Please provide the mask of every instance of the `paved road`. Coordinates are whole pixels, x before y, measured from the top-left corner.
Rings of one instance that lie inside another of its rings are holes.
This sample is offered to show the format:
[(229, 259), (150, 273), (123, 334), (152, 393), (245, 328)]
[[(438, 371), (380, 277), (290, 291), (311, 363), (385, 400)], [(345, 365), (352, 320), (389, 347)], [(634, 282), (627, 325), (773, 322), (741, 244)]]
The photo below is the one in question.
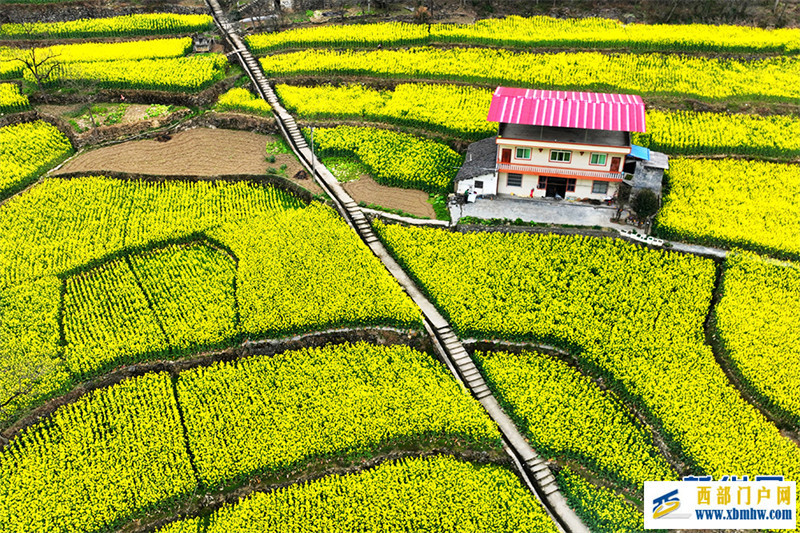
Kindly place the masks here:
[(590, 226), (598, 226), (625, 230), (625, 226), (613, 223), (609, 220), (615, 213), (615, 208), (604, 206), (593, 206), (574, 202), (549, 200), (534, 200), (518, 198), (497, 197), (493, 199), (479, 199), (474, 203), (450, 206), (452, 220), (457, 221), (460, 217), (472, 216), (487, 219), (493, 218), (514, 220), (519, 219), (528, 222)]
[[(631, 230), (630, 226), (613, 223), (609, 220), (615, 213), (615, 208), (604, 206), (594, 206), (572, 202), (502, 197), (493, 199), (478, 199), (475, 203), (450, 206), (451, 219), (455, 222), (460, 218), (470, 216), (487, 219), (493, 218), (514, 220), (518, 218), (524, 221), (564, 225), (587, 226), (596, 226), (618, 230)], [(678, 251), (723, 259), (728, 255), (728, 250), (680, 242), (671, 242), (671, 249)]]

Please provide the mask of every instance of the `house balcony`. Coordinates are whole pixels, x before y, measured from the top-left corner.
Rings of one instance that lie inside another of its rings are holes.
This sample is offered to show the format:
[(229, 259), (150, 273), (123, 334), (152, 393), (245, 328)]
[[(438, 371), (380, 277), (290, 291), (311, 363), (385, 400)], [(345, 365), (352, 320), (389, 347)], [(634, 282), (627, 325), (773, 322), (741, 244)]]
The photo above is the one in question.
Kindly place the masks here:
[(555, 167), (497, 162), (497, 172), (506, 172), (563, 177), (581, 179), (585, 179), (611, 181), (622, 181), (623, 177), (623, 173), (619, 172), (612, 172), (596, 171), (585, 169), (570, 169), (559, 167)]

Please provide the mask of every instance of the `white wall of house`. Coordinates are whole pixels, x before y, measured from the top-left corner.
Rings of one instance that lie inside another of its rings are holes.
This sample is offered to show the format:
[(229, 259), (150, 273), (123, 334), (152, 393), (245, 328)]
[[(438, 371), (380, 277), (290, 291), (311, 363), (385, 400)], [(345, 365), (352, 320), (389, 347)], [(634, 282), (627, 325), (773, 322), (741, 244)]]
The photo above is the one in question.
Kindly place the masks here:
[[(511, 149), (511, 159), (510, 164), (549, 166), (571, 169), (579, 169), (609, 172), (613, 157), (620, 157), (620, 167), (624, 162), (624, 156), (631, 151), (626, 147), (616, 147), (572, 144), (568, 143), (544, 143), (536, 141), (529, 141), (501, 138), (497, 138), (498, 149), (497, 158), (500, 162), (503, 149)], [(570, 152), (570, 162), (551, 161), (551, 153), (554, 150)], [(592, 154), (606, 154), (605, 163), (601, 165), (591, 163)], [(520, 154), (517, 148), (530, 149), (530, 158), (516, 157)]]
[[(520, 187), (508, 185), (508, 173), (504, 172), (498, 172), (498, 193), (523, 197), (531, 197), (531, 192), (534, 198), (540, 198), (545, 197), (546, 189), (538, 189), (539, 175), (522, 174), (522, 183)], [(615, 195), (618, 189), (619, 182), (608, 181), (607, 191), (604, 193), (593, 193), (593, 185), (595, 180), (587, 179), (576, 179), (575, 192), (567, 192), (565, 198), (571, 198), (582, 199), (587, 198), (601, 200)]]
[(504, 172), (498, 172), (498, 194), (505, 194), (509, 195), (529, 197), (533, 188), (535, 197), (544, 196), (544, 190), (540, 190), (536, 189), (538, 182), (538, 175), (522, 174), (522, 185), (519, 187), (508, 185), (508, 173)]
[(606, 193), (592, 193), (594, 180), (577, 180), (575, 192), (567, 193), (567, 197), (582, 198), (586, 198), (602, 200), (610, 197), (614, 197), (617, 191), (620, 182), (608, 182), (607, 191)]
[(493, 172), (470, 179), (458, 181), (456, 185), (456, 193), (461, 194), (465, 193), (467, 189), (472, 188), (478, 195), (493, 195), (497, 193), (497, 174)]

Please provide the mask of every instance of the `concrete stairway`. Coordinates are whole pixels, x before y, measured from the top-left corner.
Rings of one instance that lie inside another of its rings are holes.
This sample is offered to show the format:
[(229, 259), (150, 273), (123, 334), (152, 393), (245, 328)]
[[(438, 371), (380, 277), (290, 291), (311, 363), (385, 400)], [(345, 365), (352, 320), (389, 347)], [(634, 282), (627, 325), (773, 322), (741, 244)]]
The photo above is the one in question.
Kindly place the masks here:
[(362, 211), (326, 167), (319, 162), (301, 133), (294, 119), (281, 105), (271, 86), (267, 82), (258, 62), (246, 48), (232, 26), (226, 20), (217, 0), (207, 0), (212, 9), (214, 18), (262, 97), (271, 104), (279, 126), (295, 153), (330, 197), (341, 214), (409, 295), (423, 313), (426, 328), (443, 360), (455, 377), (482, 405), (498, 426), (508, 447), (519, 466), (522, 477), (532, 488), (560, 529), (570, 533), (589, 533), (589, 529), (567, 504), (546, 461), (535, 452), (493, 396), (491, 390), (450, 325), (385, 248)]

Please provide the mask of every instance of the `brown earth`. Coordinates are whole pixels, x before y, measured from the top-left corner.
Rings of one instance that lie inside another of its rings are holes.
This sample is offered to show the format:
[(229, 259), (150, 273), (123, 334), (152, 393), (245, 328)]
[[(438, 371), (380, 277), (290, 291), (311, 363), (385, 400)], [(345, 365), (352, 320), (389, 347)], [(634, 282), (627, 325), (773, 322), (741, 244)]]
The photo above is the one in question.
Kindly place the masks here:
[(370, 177), (361, 177), (360, 179), (341, 184), (344, 188), (353, 198), (357, 202), (363, 202), (369, 205), (371, 204), (391, 209), (398, 209), (413, 215), (427, 218), (436, 219), (436, 214), (432, 206), (428, 201), (428, 194), (423, 191), (390, 187), (378, 184)]
[[(150, 175), (187, 176), (214, 176), (239, 174), (264, 175), (270, 167), (279, 171), (279, 175), (287, 178), (315, 194), (322, 192), (312, 180), (292, 180), (293, 176), (303, 167), (292, 154), (276, 154), (274, 164), (266, 161), (265, 145), (278, 139), (273, 136), (232, 130), (197, 128), (176, 133), (166, 143), (155, 140), (132, 141), (85, 152), (65, 164), (56, 174), (108, 171)], [(285, 173), (278, 170), (286, 164)]]
[(129, 123), (141, 121), (146, 119), (146, 112), (152, 107), (148, 105), (136, 104), (132, 104), (127, 107), (125, 112), (120, 122), (123, 123)]
[(36, 107), (40, 112), (51, 115), (56, 116), (62, 117), (68, 114), (76, 112), (82, 107), (82, 104), (56, 105), (45, 104)]
[(198, 129), (178, 133), (165, 143), (154, 140), (133, 141), (86, 152), (64, 165), (59, 172), (100, 171), (104, 170), (155, 175), (187, 175), (208, 176), (228, 174), (251, 174), (258, 175), (266, 173), (268, 165), (265, 159), (265, 145), (270, 139), (266, 136), (241, 131), (206, 129)]

